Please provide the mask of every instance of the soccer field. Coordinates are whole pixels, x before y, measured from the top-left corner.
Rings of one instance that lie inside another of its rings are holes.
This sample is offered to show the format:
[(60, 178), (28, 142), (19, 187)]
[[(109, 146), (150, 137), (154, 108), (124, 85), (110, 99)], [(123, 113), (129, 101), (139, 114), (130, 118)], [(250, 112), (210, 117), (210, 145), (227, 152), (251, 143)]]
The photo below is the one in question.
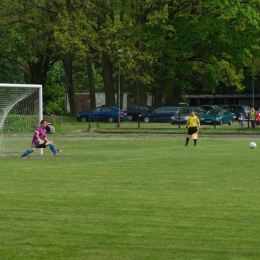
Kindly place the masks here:
[(260, 259), (260, 227), (259, 223), (260, 207), (260, 173), (259, 168), (260, 146), (252, 150), (248, 146), (250, 141), (259, 142), (254, 138), (199, 138), (196, 148), (191, 140), (188, 147), (184, 147), (185, 136), (181, 138), (78, 138), (53, 138), (57, 147), (64, 151), (59, 155), (54, 157), (48, 147), (42, 157), (36, 152), (24, 160), (17, 157), (0, 157), (1, 168), (0, 175), (1, 208), (0, 213), (0, 259), (92, 259), (96, 260), (127, 259), (161, 259)]

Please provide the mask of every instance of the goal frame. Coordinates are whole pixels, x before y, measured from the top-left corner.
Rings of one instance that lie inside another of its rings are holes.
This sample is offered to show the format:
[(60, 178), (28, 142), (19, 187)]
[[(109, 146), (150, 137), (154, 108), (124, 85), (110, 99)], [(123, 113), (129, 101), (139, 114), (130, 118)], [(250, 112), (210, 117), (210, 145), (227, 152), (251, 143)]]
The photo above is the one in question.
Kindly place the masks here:
[[(40, 122), (43, 118), (43, 100), (42, 85), (38, 84), (16, 84), (4, 83), (0, 83), (0, 87), (21, 88), (38, 88), (39, 90), (39, 116)], [(39, 149), (39, 154), (42, 155), (43, 155), (43, 148)]]

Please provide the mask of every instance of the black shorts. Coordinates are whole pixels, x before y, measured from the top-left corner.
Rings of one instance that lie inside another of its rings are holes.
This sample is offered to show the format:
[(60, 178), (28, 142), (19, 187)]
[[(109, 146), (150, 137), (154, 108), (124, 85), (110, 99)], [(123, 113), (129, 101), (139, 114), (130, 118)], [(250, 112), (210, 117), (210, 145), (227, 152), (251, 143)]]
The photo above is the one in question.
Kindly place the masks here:
[(37, 148), (46, 148), (45, 143), (46, 145), (46, 140), (44, 143), (40, 145), (38, 142), (32, 143), (32, 146), (30, 147), (34, 148), (32, 147)]
[(197, 127), (189, 127), (188, 130), (188, 135), (191, 135), (197, 132)]

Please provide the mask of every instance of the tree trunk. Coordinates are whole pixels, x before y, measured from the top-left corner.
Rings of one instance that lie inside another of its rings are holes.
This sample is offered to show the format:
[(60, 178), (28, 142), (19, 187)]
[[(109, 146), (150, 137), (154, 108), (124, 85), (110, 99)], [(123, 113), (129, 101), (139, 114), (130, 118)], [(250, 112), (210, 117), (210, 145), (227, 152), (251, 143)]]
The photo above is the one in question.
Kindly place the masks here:
[(135, 105), (136, 104), (142, 104), (146, 105), (147, 99), (146, 101), (146, 96), (145, 89), (146, 91), (146, 86), (137, 79), (135, 83), (135, 87), (133, 91), (133, 95), (135, 97), (133, 97)]
[(112, 71), (113, 73), (113, 67), (111, 62), (107, 53), (102, 53), (102, 57), (101, 59), (102, 65), (102, 69), (101, 73), (103, 80), (106, 98), (105, 99), (106, 105), (115, 106), (116, 106), (115, 97), (114, 87), (113, 80)]
[(91, 60), (89, 58), (87, 61), (87, 70), (89, 85), (89, 89), (90, 97), (89, 95), (90, 104), (90, 108), (93, 109), (96, 107), (95, 91), (94, 78), (93, 73)]
[(45, 72), (43, 76), (43, 71), (45, 71), (45, 69), (46, 68), (43, 68), (41, 63), (38, 59), (38, 62), (29, 62), (30, 78), (31, 76), (30, 82), (33, 84), (42, 84), (42, 86), (45, 80), (45, 77), (47, 73)]
[(121, 73), (120, 78), (120, 109), (123, 109), (123, 99), (124, 87), (124, 83), (123, 85), (124, 82), (123, 77), (125, 76), (121, 74), (123, 73)]
[(73, 80), (72, 71), (73, 64), (72, 63), (72, 53), (67, 53), (61, 57), (62, 62), (65, 73), (67, 89), (68, 96), (70, 108), (70, 112), (72, 117), (76, 117), (77, 115), (77, 110), (75, 96), (75, 92)]
[(30, 75), (30, 82), (33, 84), (41, 84), (43, 87), (44, 88), (46, 76), (49, 71), (58, 59), (59, 58), (58, 55), (51, 50), (46, 48), (44, 54), (38, 52), (37, 59), (38, 57), (37, 62), (28, 62)]
[(159, 81), (159, 84), (155, 91), (154, 103), (154, 107), (159, 107), (163, 105), (163, 99), (164, 93), (166, 82), (164, 80), (160, 80), (162, 81)]
[(176, 86), (174, 86), (172, 92), (172, 100), (173, 104), (179, 104), (180, 100), (181, 100), (182, 90), (180, 87)]

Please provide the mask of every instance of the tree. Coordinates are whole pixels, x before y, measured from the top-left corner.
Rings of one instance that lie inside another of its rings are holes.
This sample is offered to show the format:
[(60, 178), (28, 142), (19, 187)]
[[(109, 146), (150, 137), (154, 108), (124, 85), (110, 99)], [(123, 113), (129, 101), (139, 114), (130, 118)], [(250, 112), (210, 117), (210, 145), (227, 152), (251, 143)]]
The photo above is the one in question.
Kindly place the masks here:
[[(246, 57), (250, 57), (250, 53), (258, 43), (259, 21), (259, 4), (255, 1), (242, 2), (212, 1), (157, 1), (157, 5), (153, 5), (154, 8), (148, 8), (152, 1), (145, 1), (142, 6), (145, 11), (139, 16), (144, 19), (135, 19), (141, 22), (134, 29), (134, 34), (138, 34), (135, 45), (139, 40), (145, 48), (138, 48), (142, 50), (142, 55), (136, 55), (140, 60), (145, 61), (146, 65), (141, 67), (146, 68), (146, 84), (149, 83), (153, 93), (155, 93), (155, 105), (161, 105), (165, 92), (172, 93), (172, 98), (167, 101), (175, 103), (179, 101), (182, 94), (193, 89), (194, 84), (201, 87), (200, 91), (211, 92), (215, 92), (220, 83), (230, 86), (235, 86), (237, 90), (242, 89), (241, 81), (243, 77), (243, 69), (246, 64)], [(137, 77), (141, 78), (140, 73), (140, 69)], [(136, 64), (132, 67), (136, 68)]]
[(60, 61), (56, 63), (55, 63), (48, 73), (45, 84), (45, 88), (43, 92), (43, 104), (45, 111), (50, 112), (48, 113), (63, 114), (64, 112), (64, 107), (67, 105), (65, 104), (66, 98), (65, 100), (66, 94), (66, 86), (65, 81), (66, 83), (65, 76), (63, 66), (61, 62)]
[(115, 105), (115, 95), (117, 87), (117, 59), (116, 50), (123, 49), (125, 54), (121, 57), (122, 71), (122, 85), (120, 97), (123, 91), (130, 91), (134, 93), (134, 103), (145, 103), (145, 93), (149, 92), (154, 95), (155, 106), (159, 106), (164, 102), (170, 104), (179, 102), (184, 93), (216, 93), (220, 87), (225, 86), (236, 92), (244, 90), (243, 80), (245, 68), (252, 69), (252, 61), (259, 62), (259, 4), (257, 0), (240, 1), (212, 0), (102, 0), (33, 0), (29, 2), (25, 0), (7, 0), (0, 4), (1, 19), (0, 24), (2, 40), (0, 44), (0, 69), (6, 73), (1, 76), (6, 79), (7, 71), (11, 71), (13, 80), (44, 84), (50, 70), (58, 60), (62, 61), (65, 73), (72, 117), (77, 113), (74, 92), (86, 85), (90, 88), (91, 106), (95, 106), (95, 91), (97, 87), (96, 74), (100, 73), (106, 95), (106, 104)]
[(5, 37), (1, 43), (1, 53), (2, 61), (8, 60), (10, 64), (18, 69), (24, 76), (24, 81), (28, 83), (35, 83), (45, 85), (46, 76), (48, 72), (58, 59), (58, 54), (53, 45), (53, 32), (50, 28), (50, 24), (53, 17), (53, 13), (46, 12), (37, 1), (31, 1), (30, 2), (24, 0), (20, 1), (12, 1), (6, 0), (0, 6), (0, 13), (2, 18), (0, 24)]

